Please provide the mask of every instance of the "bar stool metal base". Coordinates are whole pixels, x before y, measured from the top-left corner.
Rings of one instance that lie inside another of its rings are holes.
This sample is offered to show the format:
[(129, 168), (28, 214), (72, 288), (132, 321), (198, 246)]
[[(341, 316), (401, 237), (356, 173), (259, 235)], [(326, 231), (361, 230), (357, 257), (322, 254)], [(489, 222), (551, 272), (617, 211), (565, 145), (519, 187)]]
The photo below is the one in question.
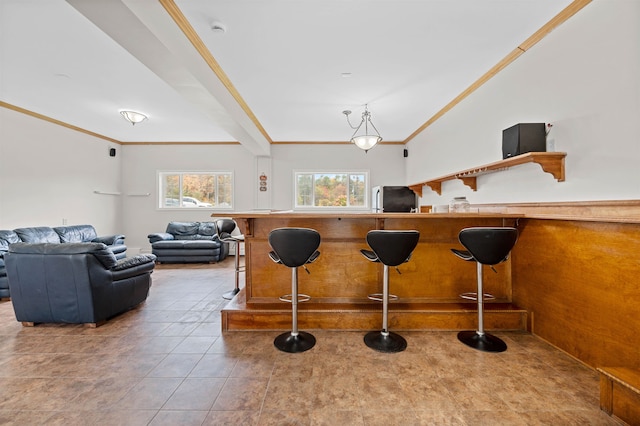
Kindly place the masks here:
[(390, 353), (401, 352), (405, 350), (407, 346), (406, 340), (401, 336), (393, 332), (389, 332), (385, 335), (382, 331), (371, 331), (365, 335), (364, 340), (365, 343), (368, 347), (381, 352)]
[(230, 300), (234, 298), (234, 296), (238, 294), (240, 290), (239, 288), (235, 288), (223, 294), (222, 297), (227, 300)]
[(460, 341), (470, 347), (485, 352), (502, 352), (506, 351), (507, 347), (506, 343), (499, 338), (493, 335), (487, 333), (479, 334), (475, 331), (460, 331), (457, 336)]
[(230, 236), (222, 240), (223, 242), (232, 243), (236, 246), (234, 248), (235, 252), (234, 256), (235, 268), (235, 286), (233, 290), (227, 292), (222, 295), (223, 299), (230, 300), (234, 298), (234, 296), (238, 294), (240, 290), (239, 285), (239, 274), (245, 271), (244, 265), (241, 267), (239, 263), (240, 247), (240, 243), (244, 243), (244, 236), (243, 235), (239, 236)]
[(284, 333), (275, 338), (274, 342), (274, 346), (281, 351), (292, 353), (298, 353), (306, 351), (314, 347), (316, 341), (315, 337), (311, 334), (300, 330), (297, 335), (293, 336), (291, 332)]

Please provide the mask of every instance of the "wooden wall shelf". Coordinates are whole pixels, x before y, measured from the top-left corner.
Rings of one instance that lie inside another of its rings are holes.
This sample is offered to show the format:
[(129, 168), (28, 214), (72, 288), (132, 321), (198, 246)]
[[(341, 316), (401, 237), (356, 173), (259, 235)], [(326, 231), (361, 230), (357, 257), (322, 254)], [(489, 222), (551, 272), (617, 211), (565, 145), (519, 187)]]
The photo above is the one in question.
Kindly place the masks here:
[(543, 171), (552, 174), (557, 181), (561, 182), (565, 180), (565, 175), (564, 160), (567, 154), (563, 152), (530, 152), (524, 154), (481, 166), (465, 170), (430, 180), (414, 184), (409, 186), (413, 191), (421, 197), (423, 185), (427, 185), (434, 191), (441, 195), (442, 182), (457, 179), (461, 180), (466, 186), (470, 187), (473, 191), (477, 191), (477, 184), (476, 180), (477, 176), (504, 170), (519, 165), (532, 162), (537, 163), (542, 167)]

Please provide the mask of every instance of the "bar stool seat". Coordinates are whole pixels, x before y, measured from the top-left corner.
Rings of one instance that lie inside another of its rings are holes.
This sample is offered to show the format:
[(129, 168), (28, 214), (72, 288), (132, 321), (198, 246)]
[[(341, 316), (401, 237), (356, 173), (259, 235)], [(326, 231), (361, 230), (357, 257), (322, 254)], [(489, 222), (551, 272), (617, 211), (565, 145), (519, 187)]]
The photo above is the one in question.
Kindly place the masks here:
[(315, 230), (307, 228), (278, 228), (271, 231), (268, 236), (269, 244), (273, 250), (268, 254), (272, 261), (290, 268), (292, 276), (291, 282), (292, 293), (279, 297), (281, 301), (292, 303), (292, 330), (275, 337), (274, 346), (283, 352), (295, 353), (307, 351), (315, 345), (316, 339), (312, 334), (298, 330), (297, 311), (298, 302), (303, 302), (309, 300), (310, 296), (298, 293), (298, 268), (302, 267), (310, 274), (305, 265), (316, 261), (320, 254), (318, 250), (321, 239), (319, 233)]
[[(483, 265), (488, 265), (495, 271), (493, 266), (506, 260), (518, 237), (518, 232), (516, 228), (508, 227), (474, 227), (462, 229), (459, 234), (459, 241), (465, 247), (467, 251), (452, 249), (454, 254), (466, 261), (475, 261), (477, 266), (477, 291), (474, 296), (478, 307), (478, 329), (474, 331), (459, 331), (458, 338), (461, 342), (475, 349), (487, 352), (504, 352), (507, 348), (506, 343), (499, 338), (484, 331), (484, 321), (483, 316), (486, 293), (483, 292)], [(465, 293), (469, 295), (474, 293)]]
[(367, 346), (381, 352), (400, 352), (406, 349), (407, 343), (403, 337), (388, 330), (388, 302), (392, 299), (389, 293), (389, 267), (391, 266), (397, 269), (398, 265), (408, 261), (419, 240), (419, 232), (414, 230), (372, 230), (367, 233), (366, 240), (372, 250), (360, 250), (364, 257), (373, 262), (379, 262), (383, 264), (383, 291), (381, 299), (376, 299), (377, 294), (368, 296), (375, 300), (381, 300), (383, 305), (382, 330), (369, 332), (364, 336), (364, 341)]

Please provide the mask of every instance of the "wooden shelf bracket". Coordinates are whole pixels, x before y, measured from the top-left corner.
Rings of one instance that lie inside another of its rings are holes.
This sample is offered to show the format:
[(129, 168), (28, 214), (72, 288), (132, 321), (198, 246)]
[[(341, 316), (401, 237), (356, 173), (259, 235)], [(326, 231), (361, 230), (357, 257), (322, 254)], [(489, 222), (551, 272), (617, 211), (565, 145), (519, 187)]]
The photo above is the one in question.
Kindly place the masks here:
[(409, 186), (418, 196), (422, 197), (422, 191), (424, 185), (428, 186), (435, 192), (441, 195), (443, 182), (450, 180), (458, 179), (474, 191), (477, 191), (477, 176), (490, 173), (506, 170), (511, 167), (532, 162), (539, 164), (544, 172), (552, 174), (555, 179), (559, 182), (565, 181), (565, 161), (566, 153), (562, 152), (530, 152), (489, 164), (465, 170), (438, 178), (414, 184)]

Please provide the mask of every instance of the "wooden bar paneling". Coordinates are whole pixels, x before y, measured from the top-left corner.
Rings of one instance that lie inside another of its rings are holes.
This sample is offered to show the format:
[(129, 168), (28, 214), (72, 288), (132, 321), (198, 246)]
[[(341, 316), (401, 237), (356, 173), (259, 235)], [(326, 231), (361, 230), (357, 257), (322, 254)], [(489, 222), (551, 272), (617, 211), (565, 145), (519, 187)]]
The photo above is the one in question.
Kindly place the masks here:
[(512, 269), (513, 273), (513, 302), (529, 311), (534, 320), (530, 327), (535, 334), (593, 367), (610, 366), (621, 366), (640, 370), (640, 352), (635, 342), (640, 334), (640, 224), (627, 223), (526, 219), (524, 228), (513, 251)]
[[(409, 262), (400, 265), (400, 275), (392, 267), (390, 278), (391, 292), (406, 302), (458, 302), (460, 293), (472, 291), (476, 285), (475, 264), (462, 261), (451, 253), (450, 248), (463, 248), (458, 241), (458, 232), (465, 227), (513, 225), (517, 216), (466, 214), (439, 215), (433, 214), (354, 214), (348, 215), (326, 214), (276, 214), (234, 218), (239, 223), (246, 221), (244, 226), (250, 229), (251, 234), (245, 234), (246, 300), (247, 304), (274, 303), (282, 295), (290, 293), (291, 281), (291, 271), (271, 261), (268, 254), (271, 249), (268, 242), (268, 235), (271, 230), (282, 227), (303, 227), (315, 229), (320, 233), (322, 240), (319, 249), (321, 256), (312, 264), (307, 266), (311, 274), (306, 274), (302, 269), (299, 274), (299, 291), (310, 295), (317, 301), (328, 303), (373, 303), (366, 296), (372, 293), (380, 293), (382, 285), (382, 265), (370, 262), (361, 255), (360, 250), (368, 248), (366, 241), (367, 232), (374, 229), (415, 229), (421, 232), (420, 241)], [(509, 261), (497, 267), (497, 274), (488, 269), (485, 274), (485, 289), (496, 297), (496, 302), (511, 302), (511, 267)]]
[(640, 371), (616, 367), (606, 367), (604, 368), (598, 368), (600, 375), (600, 407), (604, 412), (617, 418), (630, 425), (636, 425), (640, 424)]
[[(397, 330), (449, 330), (472, 329), (477, 328), (477, 313), (474, 306), (468, 303), (413, 303), (391, 302), (389, 310), (389, 326)], [(312, 301), (300, 304), (298, 320), (300, 328), (308, 329), (357, 330), (371, 330), (381, 327), (381, 303), (367, 305), (340, 303), (336, 304), (324, 303), (316, 303)], [(277, 330), (286, 330), (291, 328), (291, 305), (284, 302), (247, 306), (242, 297), (235, 297), (222, 311), (222, 330), (227, 331)], [(487, 330), (525, 330), (527, 319), (527, 311), (507, 303), (490, 303), (485, 308), (485, 326)]]

